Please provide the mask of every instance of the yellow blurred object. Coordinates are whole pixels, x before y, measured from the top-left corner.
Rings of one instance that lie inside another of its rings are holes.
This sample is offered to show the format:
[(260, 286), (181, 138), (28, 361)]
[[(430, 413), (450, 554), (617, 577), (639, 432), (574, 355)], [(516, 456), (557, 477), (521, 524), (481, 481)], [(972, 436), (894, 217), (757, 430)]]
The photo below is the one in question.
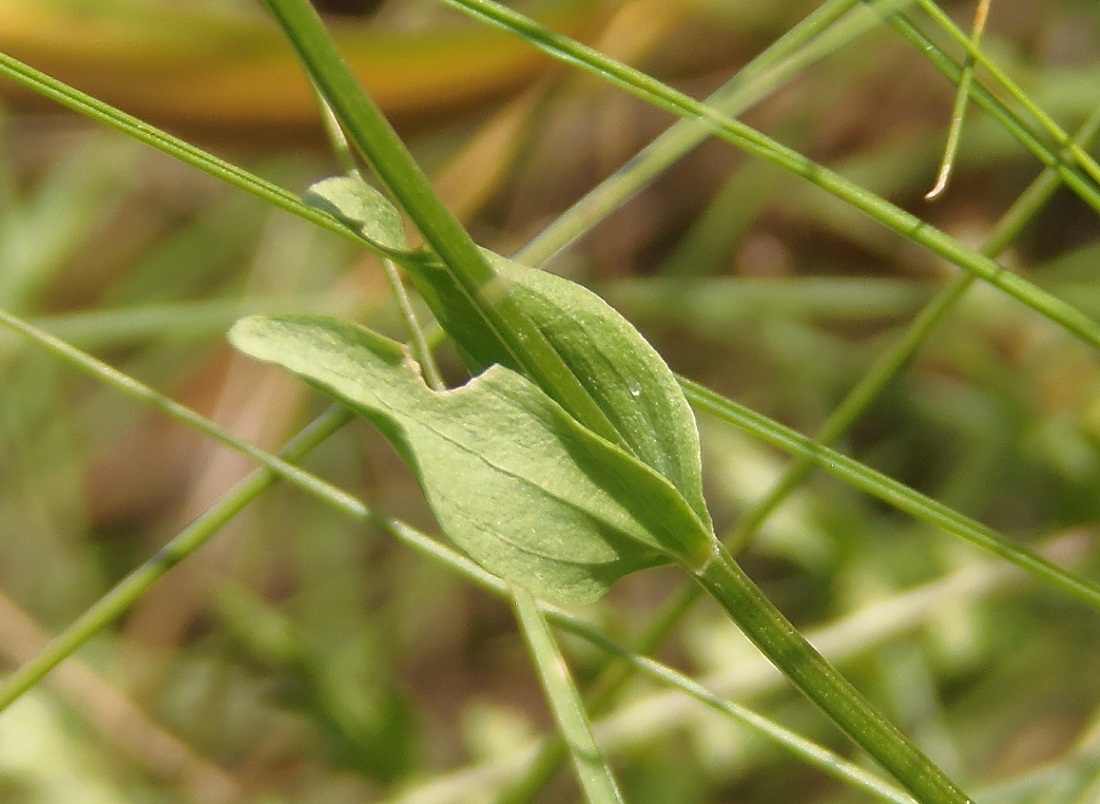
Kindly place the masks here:
[[(0, 0), (0, 50), (62, 81), (150, 122), (204, 130), (269, 129), (277, 135), (316, 126), (319, 117), (312, 90), (290, 47), (275, 24), (259, 8), (226, 2), (172, 2), (161, 0)], [(455, 24), (421, 31), (394, 31), (352, 18), (336, 18), (329, 24), (343, 53), (375, 100), (391, 116), (406, 123), (453, 112), (514, 90), (548, 67), (550, 62), (527, 43), (506, 34), (456, 19)], [(601, 4), (583, 0), (540, 0), (530, 11), (547, 25), (573, 36), (582, 35), (594, 25)], [(33, 100), (27, 92), (0, 80), (0, 93), (21, 100)]]

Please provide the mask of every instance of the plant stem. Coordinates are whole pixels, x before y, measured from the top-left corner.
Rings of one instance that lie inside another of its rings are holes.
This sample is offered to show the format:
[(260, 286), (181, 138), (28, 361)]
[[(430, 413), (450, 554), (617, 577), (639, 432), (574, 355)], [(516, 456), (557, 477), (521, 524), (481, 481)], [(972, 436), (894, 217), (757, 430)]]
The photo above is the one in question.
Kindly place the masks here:
[[(993, 80), (1027, 111), (1067, 154), (1058, 158), (1061, 164), (1077, 164), (1096, 184), (1100, 184), (1100, 166), (1088, 151), (1078, 143), (1072, 141), (1067, 133), (998, 66), (985, 55), (973, 34), (967, 36), (936, 3), (925, 0), (917, 0), (922, 8), (940, 27), (966, 49), (966, 63), (972, 62), (983, 68)], [(937, 49), (928, 49), (929, 40), (902, 15), (895, 15), (890, 21), (892, 26), (908, 40), (923, 51), (934, 61), (947, 58)], [(999, 110), (1005, 109), (979, 84), (974, 86), (974, 99), (983, 104), (1001, 120)], [(984, 27), (980, 9), (974, 26), (976, 31), (979, 22)], [(951, 63), (953, 70), (945, 71), (953, 79), (958, 67)], [(1097, 189), (1094, 184), (1092, 198)], [(1089, 198), (1082, 198), (1092, 204)], [(1092, 203), (1094, 209), (1100, 210)]]
[(510, 590), (515, 610), (543, 687), (545, 697), (551, 708), (560, 733), (569, 750), (577, 776), (588, 802), (621, 802), (622, 798), (610, 769), (592, 734), (588, 716), (551, 631), (533, 596), (525, 590), (512, 586)]
[(696, 579), (728, 613), (746, 635), (802, 692), (828, 715), (847, 734), (920, 801), (932, 804), (967, 804), (972, 800), (893, 725), (878, 713), (852, 685), (822, 657), (749, 578), (725, 549), (720, 547), (715, 560), (696, 574)]
[(190, 427), (256, 461), (283, 479), (324, 501), (343, 507), (356, 504), (354, 498), (283, 459), (244, 440), (211, 420), (113, 367), (72, 346), (63, 340), (0, 308), (0, 326), (7, 327), (106, 385)]
[(372, 101), (339, 54), (320, 17), (307, 0), (264, 0), (292, 43), (315, 84), (336, 113), (352, 141), (436, 253), (464, 295), (465, 310), (456, 314), (482, 323), (484, 332), (496, 341), (501, 362), (509, 361), (591, 430), (621, 446), (625, 445), (606, 415), (541, 332), (510, 296), (460, 222), (451, 214), (377, 105)]
[(6, 54), (0, 52), (0, 74), (36, 94), (158, 150), (252, 195), (348, 239), (360, 241), (346, 226), (331, 216), (307, 205), (296, 195), (241, 168), (49, 76)]
[(1018, 546), (998, 532), (911, 488), (896, 480), (850, 458), (681, 376), (680, 383), (689, 401), (697, 411), (709, 413), (760, 440), (797, 457), (811, 460), (820, 468), (919, 520), (958, 536), (1020, 567), (1036, 578), (1046, 581), (1095, 609), (1100, 611), (1100, 583), (1073, 575), (1039, 554)]
[[(394, 300), (409, 332), (410, 339), (409, 346), (414, 358), (420, 366), (427, 385), (434, 390), (443, 390), (445, 385), (431, 350), (427, 344), (423, 327), (418, 319), (395, 263), (389, 257), (381, 257), (383, 272)], [(337, 161), (347, 175), (362, 180), (361, 174), (352, 148), (335, 113), (323, 95), (317, 91), (317, 98), (321, 108), (323, 125)]]

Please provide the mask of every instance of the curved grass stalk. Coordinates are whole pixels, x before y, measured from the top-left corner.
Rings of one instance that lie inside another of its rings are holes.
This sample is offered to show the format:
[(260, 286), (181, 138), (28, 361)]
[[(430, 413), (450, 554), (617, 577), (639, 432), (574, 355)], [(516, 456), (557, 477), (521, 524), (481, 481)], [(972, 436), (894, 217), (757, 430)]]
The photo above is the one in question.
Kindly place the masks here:
[[(1089, 175), (1096, 184), (1100, 184), (1100, 167), (1094, 158), (1028, 96), (1013, 79), (985, 55), (980, 46), (980, 37), (968, 36), (931, 0), (918, 0), (920, 6), (941, 28), (966, 49), (966, 64), (978, 64), (1024, 108), (1070, 157), (1078, 165)], [(980, 35), (979, 21), (984, 27), (984, 21), (979, 14), (974, 31)], [(986, 4), (990, 0), (980, 0)]]
[[(1094, 210), (1100, 213), (1100, 191), (1095, 180), (1099, 169), (1091, 156), (1076, 147), (1068, 149), (1069, 154), (1075, 155), (1073, 161), (1047, 146), (1013, 113), (980, 84), (972, 85), (970, 96), (972, 101), (983, 108), (1045, 166), (1056, 169), (1067, 186)], [(902, 15), (894, 15), (888, 19), (889, 24), (950, 80), (956, 84), (961, 81), (962, 67), (951, 59), (907, 19)], [(1062, 133), (1054, 135), (1064, 143), (1068, 142), (1067, 135), (1051, 121), (1053, 131)], [(1012, 83), (1005, 75), (1004, 81)]]
[[(1065, 184), (1094, 210), (1100, 213), (1100, 168), (1089, 154), (1072, 143), (1067, 134), (1032, 102), (1024, 94), (1009, 77), (988, 61), (980, 50), (971, 50), (968, 38), (947, 17), (940, 23), (963, 42), (969, 53), (1010, 91), (1020, 94), (1021, 102), (1058, 142), (1061, 152), (1049, 147), (1013, 112), (979, 83), (971, 85), (970, 99), (986, 111), (1039, 160), (1044, 166), (1056, 168)], [(894, 14), (884, 20), (957, 86), (961, 81), (964, 68), (950, 58), (903, 14)]]
[[(932, 201), (942, 196), (948, 186), (959, 146), (964, 119), (974, 78), (974, 57), (969, 53), (963, 65), (950, 121), (944, 154), (935, 184), (925, 196), (926, 200)], [(979, 47), (989, 13), (990, 0), (979, 0), (969, 42), (976, 51)]]

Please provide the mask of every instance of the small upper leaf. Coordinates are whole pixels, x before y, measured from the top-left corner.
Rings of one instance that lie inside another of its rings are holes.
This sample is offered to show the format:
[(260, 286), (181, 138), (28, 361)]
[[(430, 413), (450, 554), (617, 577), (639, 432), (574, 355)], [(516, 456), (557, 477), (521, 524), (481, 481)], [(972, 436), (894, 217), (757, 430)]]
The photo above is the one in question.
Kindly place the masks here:
[(317, 182), (310, 186), (303, 199), (310, 205), (334, 216), (385, 256), (400, 258), (410, 253), (405, 236), (404, 220), (396, 208), (380, 191), (358, 178), (350, 176), (334, 176)]
[(423, 383), (417, 366), (400, 345), (356, 325), (331, 318), (301, 315), (246, 318), (229, 332), (233, 345), (254, 357), (286, 367), (374, 421), (417, 472), (428, 499), (445, 532), (484, 567), (550, 600), (581, 603), (598, 598), (616, 578), (638, 569), (675, 559), (701, 563), (710, 556), (713, 542), (710, 528), (666, 479), (619, 448), (594, 435), (525, 378), (502, 366), (495, 366), (459, 389), (434, 393)]

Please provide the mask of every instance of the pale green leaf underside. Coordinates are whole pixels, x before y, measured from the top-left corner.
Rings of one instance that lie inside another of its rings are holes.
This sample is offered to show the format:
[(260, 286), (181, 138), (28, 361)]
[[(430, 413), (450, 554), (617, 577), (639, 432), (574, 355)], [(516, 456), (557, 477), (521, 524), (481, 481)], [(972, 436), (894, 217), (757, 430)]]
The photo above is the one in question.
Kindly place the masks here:
[(494, 366), (459, 389), (434, 393), (423, 383), (417, 365), (400, 345), (356, 325), (327, 317), (301, 315), (246, 318), (234, 326), (229, 336), (236, 347), (255, 358), (283, 366), (347, 404), (375, 423), (417, 472), (429, 502), (445, 532), (484, 567), (548, 599), (561, 602), (587, 602), (598, 598), (615, 579), (636, 570), (672, 560), (702, 562), (713, 538), (709, 529), (663, 476), (587, 430), (525, 378), (502, 366)]
[(333, 177), (314, 184), (306, 195), (307, 201), (339, 218), (376, 249), (400, 262), (410, 273), (426, 301), (475, 374), (497, 363), (517, 370), (507, 349), (484, 327), (483, 318), (469, 313), (471, 306), (489, 306), (506, 293), (535, 324), (612, 423), (624, 448), (673, 484), (708, 530), (711, 525), (702, 490), (699, 438), (694, 416), (676, 379), (661, 357), (631, 324), (595, 294), (580, 285), (488, 252), (483, 252), (497, 276), (479, 289), (479, 298), (472, 300), (440, 262), (407, 253), (400, 214), (380, 192), (356, 177)]
[(614, 425), (630, 452), (673, 484), (701, 520), (710, 527), (709, 513), (703, 497), (698, 429), (694, 415), (673, 373), (658, 353), (625, 318), (593, 292), (576, 283), (486, 252), (490, 265), (499, 272), (509, 291), (571, 368)]

